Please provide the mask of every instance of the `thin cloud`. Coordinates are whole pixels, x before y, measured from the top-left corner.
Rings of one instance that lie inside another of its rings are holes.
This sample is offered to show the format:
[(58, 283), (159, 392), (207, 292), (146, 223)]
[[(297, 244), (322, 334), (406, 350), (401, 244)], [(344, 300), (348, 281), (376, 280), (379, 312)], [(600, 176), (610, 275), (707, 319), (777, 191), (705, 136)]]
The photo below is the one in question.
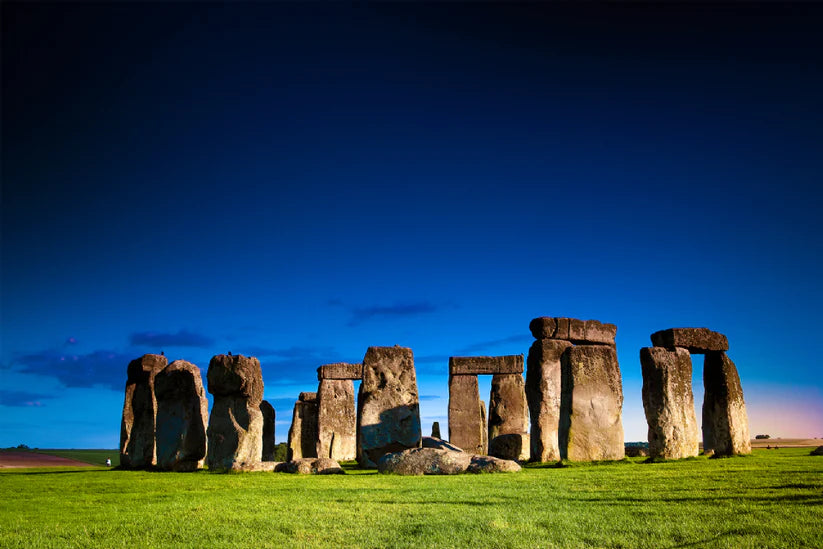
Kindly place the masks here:
[(349, 326), (354, 326), (373, 319), (382, 318), (394, 318), (413, 317), (436, 312), (440, 309), (430, 302), (424, 301), (400, 303), (386, 306), (378, 305), (360, 308), (358, 307), (349, 307), (351, 318), (349, 322)]
[(165, 347), (183, 347), (208, 348), (214, 346), (214, 339), (205, 335), (196, 333), (183, 329), (175, 333), (149, 332), (139, 332), (131, 334), (130, 339), (131, 346), (160, 348)]
[(420, 401), (430, 401), (439, 399), (442, 397), (439, 395), (421, 395), (418, 397)]
[(67, 353), (62, 350), (50, 349), (23, 355), (13, 359), (9, 367), (21, 373), (53, 377), (69, 388), (89, 388), (99, 386), (116, 390), (122, 390), (125, 384), (128, 363), (137, 357), (133, 355), (126, 355), (117, 351), (100, 350), (84, 354)]
[(0, 406), (17, 407), (38, 407), (43, 406), (41, 401), (54, 398), (54, 395), (39, 393), (32, 393), (24, 391), (8, 390), (0, 390)]

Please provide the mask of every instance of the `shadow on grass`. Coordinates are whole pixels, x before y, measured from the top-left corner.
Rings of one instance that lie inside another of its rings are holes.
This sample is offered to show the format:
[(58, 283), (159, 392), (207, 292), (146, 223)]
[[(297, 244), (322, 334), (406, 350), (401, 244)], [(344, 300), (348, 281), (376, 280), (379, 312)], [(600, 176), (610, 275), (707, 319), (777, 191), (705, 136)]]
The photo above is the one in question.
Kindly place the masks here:
[(692, 542), (672, 545), (672, 549), (675, 549), (691, 547), (702, 546), (728, 536), (737, 536), (759, 534), (758, 530), (754, 528), (734, 528), (712, 537)]
[(631, 505), (663, 502), (668, 503), (701, 503), (712, 504), (724, 501), (744, 501), (752, 503), (770, 504), (787, 503), (823, 504), (823, 495), (817, 494), (799, 494), (764, 496), (722, 496), (700, 497), (653, 497), (649, 498), (631, 497), (617, 497), (609, 498), (595, 497), (571, 498), (578, 502), (583, 502), (595, 504), (614, 505)]

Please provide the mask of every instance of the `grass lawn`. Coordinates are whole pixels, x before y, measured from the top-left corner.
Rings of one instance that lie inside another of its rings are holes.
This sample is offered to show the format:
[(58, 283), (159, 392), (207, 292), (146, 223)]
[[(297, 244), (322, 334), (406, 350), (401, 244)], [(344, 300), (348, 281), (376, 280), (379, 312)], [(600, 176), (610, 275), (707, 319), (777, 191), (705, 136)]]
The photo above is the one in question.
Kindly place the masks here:
[(515, 474), (438, 477), (403, 477), (353, 470), (346, 476), (300, 476), (275, 473), (211, 474), (204, 472), (185, 474), (118, 471), (104, 468), (16, 469), (0, 471), (0, 547), (415, 547), (746, 547), (823, 547), (823, 457), (809, 457), (809, 449), (755, 450), (753, 456), (727, 459), (700, 458), (647, 465), (639, 458), (607, 465), (579, 465), (563, 468), (530, 466)]

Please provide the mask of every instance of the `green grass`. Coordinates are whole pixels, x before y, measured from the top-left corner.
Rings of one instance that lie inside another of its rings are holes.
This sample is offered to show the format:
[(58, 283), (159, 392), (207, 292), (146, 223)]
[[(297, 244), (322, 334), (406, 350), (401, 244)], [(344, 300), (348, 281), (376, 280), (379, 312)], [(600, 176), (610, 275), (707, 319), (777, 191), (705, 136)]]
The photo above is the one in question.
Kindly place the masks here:
[(698, 458), (674, 462), (647, 464), (639, 458), (613, 464), (563, 467), (528, 467), (516, 474), (439, 477), (404, 477), (352, 470), (350, 475), (309, 477), (274, 473), (212, 474), (205, 472), (186, 474), (118, 471), (104, 468), (7, 470), (0, 473), (0, 547), (484, 547), (823, 547), (823, 457), (809, 457), (809, 449), (782, 449), (778, 451), (756, 450), (751, 457), (723, 459)]

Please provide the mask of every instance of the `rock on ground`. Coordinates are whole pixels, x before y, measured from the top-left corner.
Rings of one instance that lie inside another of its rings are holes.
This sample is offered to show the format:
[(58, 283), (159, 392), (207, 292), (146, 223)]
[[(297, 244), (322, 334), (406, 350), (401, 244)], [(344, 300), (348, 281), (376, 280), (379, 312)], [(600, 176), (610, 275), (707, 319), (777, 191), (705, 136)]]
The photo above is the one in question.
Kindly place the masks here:
[(303, 458), (289, 461), (279, 464), (275, 470), (277, 472), (282, 472), (296, 474), (346, 474), (337, 461), (326, 458)]
[(530, 451), (530, 438), (528, 434), (522, 433), (511, 433), (500, 435), (490, 440), (488, 455), (506, 460), (525, 461), (529, 459)]
[(462, 449), (446, 441), (433, 437), (422, 437), (422, 448), (432, 448), (445, 450), (450, 451), (459, 452), (463, 452)]

